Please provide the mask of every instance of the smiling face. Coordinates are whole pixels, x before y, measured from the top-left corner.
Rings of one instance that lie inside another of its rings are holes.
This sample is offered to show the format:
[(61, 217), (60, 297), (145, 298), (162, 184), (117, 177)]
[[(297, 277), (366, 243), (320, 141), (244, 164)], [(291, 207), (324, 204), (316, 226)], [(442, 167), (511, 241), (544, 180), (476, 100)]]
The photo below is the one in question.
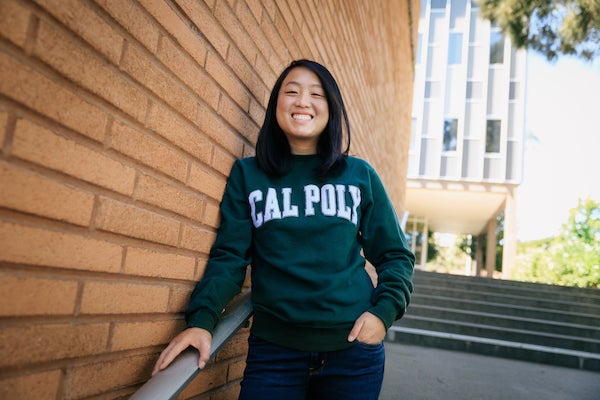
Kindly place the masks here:
[(282, 83), (277, 99), (276, 118), (279, 125), (288, 140), (292, 154), (304, 155), (317, 153), (317, 144), (320, 136), (329, 121), (329, 110), (325, 92), (317, 75), (307, 68), (303, 67), (296, 67), (290, 71)]

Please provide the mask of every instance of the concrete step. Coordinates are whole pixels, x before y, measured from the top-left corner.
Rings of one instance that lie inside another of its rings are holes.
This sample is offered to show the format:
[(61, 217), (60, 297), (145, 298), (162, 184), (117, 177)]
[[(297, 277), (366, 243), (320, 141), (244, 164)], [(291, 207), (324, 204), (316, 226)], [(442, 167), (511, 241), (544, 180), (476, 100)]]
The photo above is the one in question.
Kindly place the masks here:
[(441, 307), (450, 309), (481, 312), (488, 313), (495, 313), (503, 315), (510, 315), (517, 317), (528, 318), (567, 323), (587, 325), (588, 326), (600, 327), (600, 315), (588, 314), (573, 312), (566, 312), (541, 308), (529, 307), (521, 305), (516, 306), (514, 305), (475, 300), (460, 299), (444, 296), (438, 296), (419, 293), (413, 293), (411, 308), (415, 305), (424, 306)]
[(454, 288), (426, 285), (415, 282), (415, 293), (416, 295), (421, 293), (431, 295), (450, 297), (457, 299), (483, 301), (493, 303), (523, 307), (538, 308), (557, 311), (568, 312), (574, 312), (595, 315), (600, 315), (600, 306), (588, 303), (564, 301), (560, 296), (542, 296), (538, 293), (532, 292), (526, 292), (519, 295), (510, 294), (505, 292), (503, 287), (488, 286), (484, 292), (481, 287), (476, 290), (465, 287), (458, 287)]
[(442, 274), (418, 270), (415, 271), (414, 282), (418, 285), (456, 287), (478, 291), (482, 288), (484, 292), (490, 287), (502, 288), (502, 292), (507, 294), (524, 295), (535, 293), (546, 293), (559, 294), (563, 301), (587, 303), (600, 305), (600, 289), (590, 288), (583, 288), (568, 286), (549, 285), (537, 283), (513, 281), (502, 279), (493, 279), (470, 276), (466, 276), (447, 274)]
[(596, 340), (600, 340), (600, 325), (585, 325), (573, 323), (567, 323), (554, 320), (547, 320), (536, 318), (525, 318), (517, 316), (486, 312), (465, 310), (465, 309), (454, 310), (447, 307), (440, 307), (417, 304), (410, 306), (409, 316), (413, 313), (421, 318), (428, 318), (438, 320), (447, 320), (455, 322), (473, 323), (481, 325), (485, 325), (503, 328), (515, 328), (528, 331), (553, 333), (592, 339)]
[(591, 370), (600, 372), (600, 291), (593, 289), (567, 288), (558, 286), (497, 280), (485, 278), (450, 275), (416, 271), (414, 279), (415, 288), (412, 301), (404, 317), (389, 330), (388, 340), (414, 344), (538, 362)]
[(387, 341), (410, 344), (427, 347), (439, 348), (497, 357), (521, 360), (592, 371), (600, 371), (600, 354), (566, 349), (558, 347), (543, 346), (505, 340), (492, 339), (490, 338), (416, 329), (396, 326), (392, 326), (388, 332)]
[(410, 315), (405, 315), (395, 326), (431, 331), (436, 331), (471, 336), (482, 337), (521, 343), (537, 344), (542, 346), (557, 347), (578, 351), (582, 351), (596, 353), (600, 353), (600, 340), (593, 339), (575, 336), (571, 334), (560, 334), (547, 331), (543, 332), (521, 329), (517, 327), (505, 327), (468, 322), (464, 322), (448, 319), (439, 319)]

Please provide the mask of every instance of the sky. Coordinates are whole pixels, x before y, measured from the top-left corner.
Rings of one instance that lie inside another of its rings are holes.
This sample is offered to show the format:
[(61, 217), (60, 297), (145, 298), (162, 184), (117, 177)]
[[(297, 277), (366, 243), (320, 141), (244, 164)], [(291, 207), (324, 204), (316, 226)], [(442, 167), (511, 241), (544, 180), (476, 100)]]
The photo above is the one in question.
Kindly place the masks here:
[(588, 197), (600, 202), (600, 59), (590, 63), (571, 57), (563, 57), (554, 62), (549, 62), (542, 56), (531, 51), (528, 54), (527, 86), (523, 180), (517, 191), (517, 237), (519, 241), (529, 241), (554, 236), (560, 233), (562, 224), (567, 221), (570, 209), (576, 207), (578, 199)]

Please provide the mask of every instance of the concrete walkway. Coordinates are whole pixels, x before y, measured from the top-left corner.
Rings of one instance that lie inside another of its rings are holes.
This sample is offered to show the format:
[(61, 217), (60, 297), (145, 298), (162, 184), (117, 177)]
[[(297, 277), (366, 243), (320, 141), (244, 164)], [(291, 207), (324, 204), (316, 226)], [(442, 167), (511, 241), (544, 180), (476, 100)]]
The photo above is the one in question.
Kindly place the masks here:
[(383, 387), (380, 400), (600, 400), (600, 373), (541, 364), (425, 347), (386, 342), (386, 368)]

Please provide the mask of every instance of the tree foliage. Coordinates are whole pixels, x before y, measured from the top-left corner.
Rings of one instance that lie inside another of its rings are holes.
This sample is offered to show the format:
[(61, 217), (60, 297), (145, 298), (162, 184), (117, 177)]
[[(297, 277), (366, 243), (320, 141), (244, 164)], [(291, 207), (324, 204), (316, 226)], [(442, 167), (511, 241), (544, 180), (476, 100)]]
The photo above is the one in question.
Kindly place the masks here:
[(544, 54), (548, 60), (554, 60), (560, 55), (573, 55), (587, 60), (591, 60), (600, 55), (600, 0), (479, 0), (481, 17), (495, 22), (517, 48), (528, 48)]
[(593, 287), (600, 287), (600, 202), (588, 198), (578, 201), (577, 207), (571, 209), (567, 222), (563, 225), (561, 234), (557, 237), (519, 245), (518, 265), (515, 271), (515, 279), (570, 286)]

